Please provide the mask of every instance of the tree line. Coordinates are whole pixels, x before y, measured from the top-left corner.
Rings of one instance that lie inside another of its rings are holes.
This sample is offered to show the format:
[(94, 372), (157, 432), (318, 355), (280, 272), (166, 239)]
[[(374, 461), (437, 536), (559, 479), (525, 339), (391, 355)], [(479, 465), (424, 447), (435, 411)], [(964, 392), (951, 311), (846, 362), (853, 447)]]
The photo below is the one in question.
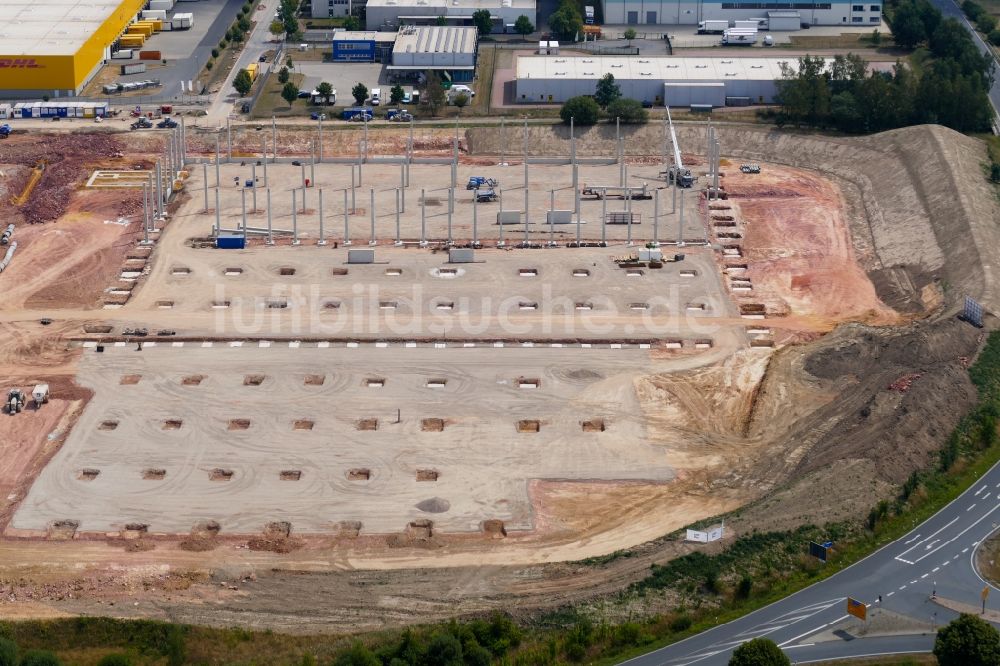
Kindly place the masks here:
[(892, 20), (893, 34), (897, 44), (910, 48), (920, 47), (907, 67), (898, 61), (890, 72), (869, 71), (864, 61), (856, 54), (838, 55), (828, 64), (824, 58), (806, 56), (799, 59), (797, 69), (783, 64), (783, 77), (778, 83), (777, 101), (783, 106), (776, 114), (779, 125), (789, 123), (835, 128), (850, 133), (876, 132), (917, 124), (929, 123), (940, 124), (962, 132), (988, 131), (993, 112), (987, 95), (993, 82), (994, 67), (992, 58), (977, 49), (969, 33), (954, 19), (947, 19), (926, 0), (902, 0), (896, 5)]

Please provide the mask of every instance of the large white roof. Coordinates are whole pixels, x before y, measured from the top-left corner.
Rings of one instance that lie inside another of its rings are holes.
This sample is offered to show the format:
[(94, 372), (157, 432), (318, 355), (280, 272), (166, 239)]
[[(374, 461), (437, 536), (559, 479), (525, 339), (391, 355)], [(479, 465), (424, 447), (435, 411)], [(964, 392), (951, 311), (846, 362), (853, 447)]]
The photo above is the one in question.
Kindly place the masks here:
[(728, 57), (688, 57), (602, 56), (568, 56), (564, 55), (536, 56), (518, 56), (517, 65), (517, 79), (541, 79), (545, 80), (574, 79), (599, 79), (609, 72), (617, 79), (629, 80), (700, 81), (723, 81), (735, 79), (750, 80), (776, 80), (782, 78), (781, 63), (787, 63), (793, 71), (797, 71), (798, 57), (774, 58)]
[(404, 26), (399, 31), (393, 49), (393, 53), (437, 53), (460, 54), (474, 54), (476, 50), (477, 38), (477, 29), (473, 27), (443, 26)]
[(6, 56), (29, 55), (73, 55), (122, 4), (122, 0), (1, 0), (0, 7), (3, 13), (3, 19), (0, 23), (0, 53)]

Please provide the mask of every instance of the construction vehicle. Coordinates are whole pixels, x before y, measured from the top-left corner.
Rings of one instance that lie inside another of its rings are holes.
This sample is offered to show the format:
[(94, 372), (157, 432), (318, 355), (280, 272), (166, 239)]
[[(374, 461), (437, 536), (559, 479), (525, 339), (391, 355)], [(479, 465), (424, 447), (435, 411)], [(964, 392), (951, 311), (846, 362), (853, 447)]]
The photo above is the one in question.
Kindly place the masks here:
[(597, 199), (612, 198), (616, 198), (636, 200), (646, 200), (651, 199), (653, 195), (645, 183), (641, 186), (590, 186), (584, 185), (581, 191), (581, 195), (586, 196), (592, 196)]
[(691, 188), (696, 180), (690, 170), (684, 167), (681, 152), (677, 140), (675, 131), (670, 113), (669, 104), (665, 104), (667, 114), (671, 143), (673, 154), (673, 164), (664, 172), (660, 175), (666, 175), (667, 184), (675, 184), (683, 188)]
[(166, 128), (172, 129), (178, 127), (178, 123), (172, 119), (168, 117), (164, 117), (156, 126), (161, 129)]
[(601, 39), (603, 35), (601, 27), (597, 25), (585, 25), (582, 30), (585, 40), (587, 39), (594, 40)]
[(13, 131), (12, 127), (8, 124), (4, 124), (0, 125), (0, 138), (7, 138)]
[(492, 178), (480, 176), (473, 176), (468, 179), (466, 190), (476, 190), (482, 187), (494, 188), (499, 185), (499, 181)]
[(153, 128), (153, 123), (149, 118), (145, 117), (140, 117), (130, 125), (130, 130), (144, 129)]
[(24, 392), (16, 387), (9, 390), (7, 398), (6, 406), (8, 414), (15, 415), (23, 410), (26, 401)]
[(37, 384), (32, 391), (32, 398), (34, 403), (34, 407), (37, 411), (41, 406), (49, 401), (49, 384)]
[(498, 201), (498, 196), (495, 190), (491, 189), (477, 189), (475, 192), (476, 202), (482, 203), (494, 201)]
[(0, 245), (8, 245), (11, 239), (13, 233), (15, 229), (15, 225), (13, 223), (8, 225), (6, 229), (0, 237)]

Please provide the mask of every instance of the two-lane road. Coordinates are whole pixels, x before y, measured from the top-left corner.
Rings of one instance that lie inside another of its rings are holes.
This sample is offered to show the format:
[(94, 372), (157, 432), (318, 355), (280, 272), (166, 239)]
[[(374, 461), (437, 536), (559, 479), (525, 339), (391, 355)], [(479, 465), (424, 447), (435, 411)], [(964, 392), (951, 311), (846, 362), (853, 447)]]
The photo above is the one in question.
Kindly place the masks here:
[(829, 578), (747, 616), (626, 662), (632, 666), (706, 666), (726, 664), (734, 648), (752, 638), (767, 637), (779, 644), (795, 663), (878, 654), (930, 651), (934, 641), (931, 633), (853, 639), (846, 633), (843, 639), (816, 641), (810, 638), (828, 633), (850, 617), (845, 613), (847, 596), (876, 607), (880, 595), (882, 608), (927, 625), (941, 625), (958, 615), (932, 601), (932, 595), (976, 606), (985, 583), (974, 569), (975, 548), (1000, 525), (1000, 463), (963, 494), (905, 536)]

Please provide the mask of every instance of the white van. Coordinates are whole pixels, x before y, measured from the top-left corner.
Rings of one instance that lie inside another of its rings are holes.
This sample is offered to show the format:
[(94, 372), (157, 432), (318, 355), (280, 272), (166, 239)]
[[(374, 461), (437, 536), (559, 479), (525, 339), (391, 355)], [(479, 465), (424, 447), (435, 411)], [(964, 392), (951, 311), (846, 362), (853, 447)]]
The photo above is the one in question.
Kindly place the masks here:
[(371, 90), (371, 106), (380, 106), (381, 91), (378, 87)]
[(449, 94), (456, 95), (460, 93), (464, 93), (471, 98), (475, 96), (475, 93), (469, 86), (461, 84), (457, 84), (452, 86), (449, 91)]

